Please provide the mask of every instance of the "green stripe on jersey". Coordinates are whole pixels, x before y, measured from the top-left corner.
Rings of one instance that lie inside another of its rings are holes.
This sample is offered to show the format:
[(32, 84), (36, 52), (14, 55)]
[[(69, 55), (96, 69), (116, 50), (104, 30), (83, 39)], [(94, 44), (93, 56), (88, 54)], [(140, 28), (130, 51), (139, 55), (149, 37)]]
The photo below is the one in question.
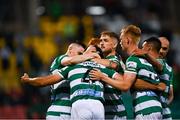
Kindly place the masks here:
[(71, 104), (70, 100), (55, 100), (57, 101), (53, 101), (52, 104), (52, 105), (63, 106), (69, 106), (70, 108)]
[(115, 115), (120, 116), (118, 117), (123, 117), (127, 116), (127, 115), (126, 111), (123, 111), (119, 112), (105, 112), (105, 114), (107, 117), (106, 118), (108, 119), (108, 116)]
[(165, 114), (167, 115), (163, 115), (163, 119), (172, 119), (172, 115), (170, 114)]

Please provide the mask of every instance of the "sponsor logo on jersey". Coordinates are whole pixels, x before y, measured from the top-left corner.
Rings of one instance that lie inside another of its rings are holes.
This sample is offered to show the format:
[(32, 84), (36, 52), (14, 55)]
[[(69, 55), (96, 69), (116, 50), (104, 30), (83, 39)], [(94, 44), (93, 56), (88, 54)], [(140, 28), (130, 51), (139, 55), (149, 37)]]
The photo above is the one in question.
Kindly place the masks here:
[(91, 61), (88, 61), (81, 63), (78, 65), (87, 66), (100, 68), (104, 68), (106, 67), (102, 65)]
[(137, 63), (135, 62), (127, 62), (127, 68), (136, 68), (137, 67)]

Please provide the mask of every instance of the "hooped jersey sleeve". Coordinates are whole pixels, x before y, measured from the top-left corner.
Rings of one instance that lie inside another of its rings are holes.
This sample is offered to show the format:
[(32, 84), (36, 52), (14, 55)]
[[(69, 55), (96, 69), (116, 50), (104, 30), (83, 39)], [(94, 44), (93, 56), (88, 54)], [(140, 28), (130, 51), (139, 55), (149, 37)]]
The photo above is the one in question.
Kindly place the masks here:
[(130, 56), (126, 61), (126, 62), (125, 66), (126, 64), (125, 68), (125, 72), (130, 72), (136, 74), (137, 74), (139, 68), (138, 67), (139, 62), (138, 58), (134, 56)]

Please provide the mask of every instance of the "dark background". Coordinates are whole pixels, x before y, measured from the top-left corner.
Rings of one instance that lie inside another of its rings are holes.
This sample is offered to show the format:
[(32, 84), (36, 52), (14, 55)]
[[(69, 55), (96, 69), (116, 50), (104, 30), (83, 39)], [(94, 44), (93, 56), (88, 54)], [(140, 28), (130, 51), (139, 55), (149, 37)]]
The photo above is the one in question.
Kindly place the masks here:
[[(45, 114), (50, 102), (50, 87), (38, 88), (27, 85), (21, 84), (20, 79), (24, 72), (26, 72), (33, 76), (48, 75), (49, 67), (53, 59), (59, 54), (63, 54), (67, 48), (68, 44), (73, 41), (80, 41), (86, 43), (88, 42), (89, 38), (99, 35), (102, 30), (110, 30), (119, 33), (122, 27), (129, 24), (134, 24), (140, 27), (143, 34), (141, 39), (143, 40), (151, 36), (165, 36), (170, 40), (171, 46), (167, 59), (168, 63), (173, 67), (174, 73), (174, 100), (171, 105), (173, 118), (180, 118), (180, 93), (178, 92), (180, 81), (180, 35), (180, 16), (179, 11), (180, 0), (0, 0), (0, 118), (17, 118), (45, 118)], [(101, 11), (96, 10), (95, 14), (91, 13), (88, 11), (91, 6), (101, 6)], [(131, 118), (133, 114), (129, 113), (129, 117)]]

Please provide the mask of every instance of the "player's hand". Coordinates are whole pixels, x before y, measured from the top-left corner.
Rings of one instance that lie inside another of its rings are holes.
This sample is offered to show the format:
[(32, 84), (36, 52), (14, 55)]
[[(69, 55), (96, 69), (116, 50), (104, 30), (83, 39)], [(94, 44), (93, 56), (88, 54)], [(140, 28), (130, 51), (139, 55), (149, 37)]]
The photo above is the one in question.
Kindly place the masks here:
[(100, 70), (96, 69), (92, 69), (89, 73), (90, 79), (93, 80), (102, 80), (102, 78), (104, 75)]
[(165, 91), (166, 87), (166, 84), (161, 82), (158, 84), (158, 90), (163, 91)]
[(147, 55), (149, 53), (147, 51), (140, 49), (136, 49), (135, 52), (134, 50), (132, 54), (136, 56), (142, 56), (140, 57)]
[(98, 63), (99, 59), (100, 58), (93, 58), (95, 59), (91, 59), (91, 61)]
[(92, 58), (90, 59), (101, 58), (99, 54), (97, 53), (92, 53), (90, 54)]
[(21, 81), (24, 83), (27, 83), (30, 79), (28, 74), (27, 73), (23, 73), (25, 74), (21, 77)]

